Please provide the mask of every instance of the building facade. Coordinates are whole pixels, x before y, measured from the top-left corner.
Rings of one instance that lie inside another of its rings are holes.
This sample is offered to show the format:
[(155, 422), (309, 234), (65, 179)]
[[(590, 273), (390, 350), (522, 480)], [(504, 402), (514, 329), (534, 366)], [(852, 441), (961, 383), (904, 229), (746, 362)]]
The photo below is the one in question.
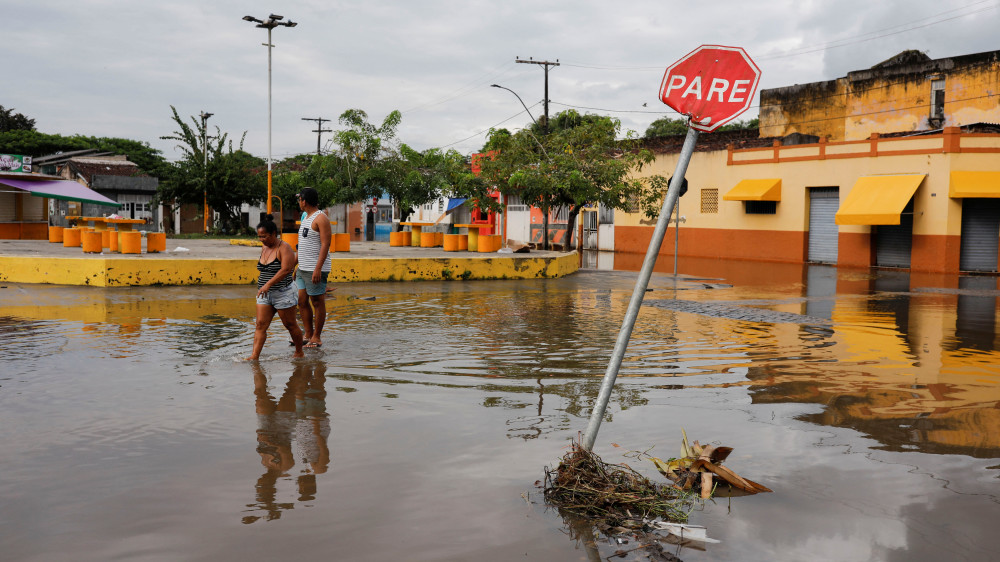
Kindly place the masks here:
[(919, 51), (909, 50), (867, 69), (854, 71), (834, 80), (764, 90), (760, 92), (760, 136), (765, 137), (783, 137), (795, 133), (811, 135), (831, 141), (868, 139), (873, 133), (940, 130), (945, 127), (970, 125), (983, 122), (1000, 124), (1000, 107), (997, 96), (1000, 83), (1000, 50), (933, 60)]

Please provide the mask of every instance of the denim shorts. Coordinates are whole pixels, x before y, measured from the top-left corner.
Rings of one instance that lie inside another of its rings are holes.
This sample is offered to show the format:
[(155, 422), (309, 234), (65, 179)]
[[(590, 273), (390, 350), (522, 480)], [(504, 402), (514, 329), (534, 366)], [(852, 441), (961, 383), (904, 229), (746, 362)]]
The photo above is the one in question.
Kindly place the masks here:
[(293, 283), (282, 289), (275, 289), (273, 288), (262, 296), (258, 296), (256, 300), (257, 304), (262, 305), (270, 305), (276, 309), (280, 310), (290, 308), (296, 306), (298, 302), (296, 286)]
[(315, 284), (311, 282), (312, 272), (299, 269), (296, 274), (295, 284), (299, 290), (305, 290), (309, 296), (317, 296), (325, 293), (329, 272), (321, 272), (321, 278), (320, 282)]

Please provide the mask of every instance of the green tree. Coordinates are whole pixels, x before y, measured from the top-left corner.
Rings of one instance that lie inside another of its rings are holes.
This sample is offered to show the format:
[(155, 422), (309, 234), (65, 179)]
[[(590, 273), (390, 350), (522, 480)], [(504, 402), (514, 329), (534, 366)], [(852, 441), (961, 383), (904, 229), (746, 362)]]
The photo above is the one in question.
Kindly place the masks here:
[(653, 121), (647, 128), (644, 135), (646, 139), (675, 135), (682, 135), (687, 133), (687, 120), (684, 118), (671, 118), (665, 117)]
[(623, 139), (618, 138), (621, 125), (616, 118), (592, 115), (579, 115), (575, 110), (567, 110), (555, 116), (549, 136), (539, 137), (527, 128), (509, 136), (496, 137), (496, 152), (493, 158), (484, 158), (481, 165), (484, 178), (505, 192), (518, 194), (522, 200), (537, 206), (543, 213), (543, 244), (548, 248), (547, 218), (551, 209), (566, 205), (569, 209), (567, 247), (572, 238), (578, 213), (589, 203), (616, 209), (628, 209), (630, 200), (640, 195), (644, 189), (644, 182), (633, 176), (654, 159), (652, 153), (639, 147), (637, 140), (631, 132)]
[(215, 137), (210, 137), (200, 121), (191, 115), (193, 127), (182, 120), (175, 107), (171, 106), (172, 118), (180, 129), (160, 138), (178, 141), (177, 147), (183, 156), (173, 167), (165, 181), (160, 182), (158, 197), (162, 200), (200, 204), (207, 199), (207, 204), (221, 215), (220, 231), (225, 232), (238, 232), (241, 228), (239, 209), (244, 204), (258, 203), (266, 199), (266, 161), (242, 150), (246, 132), (241, 138), (238, 148), (234, 150), (232, 141), (217, 127)]
[(0, 132), (15, 131), (19, 130), (28, 131), (35, 131), (35, 120), (27, 117), (20, 113), (14, 113), (14, 108), (7, 109), (0, 105)]
[(56, 134), (47, 134), (32, 130), (20, 129), (0, 133), (0, 152), (40, 157), (62, 152), (91, 149), (125, 155), (132, 162), (138, 165), (143, 172), (156, 177), (163, 177), (169, 165), (159, 150), (152, 148), (144, 141), (110, 137), (64, 136)]

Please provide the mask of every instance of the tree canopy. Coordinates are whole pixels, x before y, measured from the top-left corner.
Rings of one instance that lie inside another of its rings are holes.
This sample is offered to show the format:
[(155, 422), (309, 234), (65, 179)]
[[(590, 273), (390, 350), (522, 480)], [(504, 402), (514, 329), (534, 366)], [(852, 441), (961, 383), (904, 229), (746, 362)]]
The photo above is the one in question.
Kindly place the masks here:
[(536, 206), (543, 212), (544, 244), (548, 245), (547, 220), (550, 211), (561, 206), (569, 207), (568, 236), (572, 237), (577, 216), (584, 206), (597, 204), (610, 208), (626, 210), (630, 207), (630, 200), (640, 196), (644, 189), (644, 183), (633, 176), (654, 159), (652, 153), (640, 147), (631, 131), (619, 140), (620, 121), (610, 117), (578, 114), (575, 110), (567, 110), (554, 117), (549, 135), (540, 137), (531, 129), (524, 129), (513, 134), (499, 134), (492, 130), (489, 142), (496, 152), (481, 161), (482, 177), (506, 193), (518, 195), (523, 202)]
[[(648, 127), (644, 135), (646, 139), (666, 136), (687, 134), (687, 120), (683, 118), (671, 118), (665, 117), (653, 121)], [(736, 120), (721, 126), (714, 132), (721, 132), (747, 130), (747, 131), (759, 129), (759, 118), (744, 120)]]
[(35, 131), (35, 120), (28, 117), (20, 113), (14, 113), (14, 108), (7, 109), (0, 105), (0, 133), (11, 131)]
[(235, 151), (232, 142), (217, 126), (214, 136), (208, 136), (205, 128), (199, 120), (191, 116), (194, 126), (187, 124), (179, 115), (175, 107), (171, 106), (173, 120), (179, 129), (161, 139), (178, 141), (177, 147), (184, 155), (160, 181), (159, 198), (163, 200), (172, 200), (178, 203), (193, 203), (200, 204), (206, 199), (209, 206), (221, 215), (221, 231), (234, 232), (241, 230), (240, 207), (244, 204), (258, 203), (266, 199), (266, 161), (243, 151), (244, 133)]

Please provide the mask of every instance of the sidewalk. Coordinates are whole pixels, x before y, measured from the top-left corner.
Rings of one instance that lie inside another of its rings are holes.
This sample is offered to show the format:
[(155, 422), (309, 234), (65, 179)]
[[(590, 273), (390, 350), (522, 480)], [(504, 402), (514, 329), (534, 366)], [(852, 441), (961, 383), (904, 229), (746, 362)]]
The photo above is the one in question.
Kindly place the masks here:
[[(260, 254), (260, 247), (235, 245), (224, 239), (168, 239), (166, 253), (125, 255), (112, 253), (84, 254), (80, 247), (68, 247), (46, 241), (0, 240), (0, 282), (106, 286), (231, 284), (252, 284), (257, 278), (256, 262)], [(577, 271), (580, 257), (575, 253), (535, 251), (525, 254), (459, 252), (445, 252), (442, 248), (392, 247), (382, 242), (351, 242), (351, 252), (334, 252), (330, 254), (333, 265), (330, 282), (472, 279), (513, 279), (559, 277)]]

